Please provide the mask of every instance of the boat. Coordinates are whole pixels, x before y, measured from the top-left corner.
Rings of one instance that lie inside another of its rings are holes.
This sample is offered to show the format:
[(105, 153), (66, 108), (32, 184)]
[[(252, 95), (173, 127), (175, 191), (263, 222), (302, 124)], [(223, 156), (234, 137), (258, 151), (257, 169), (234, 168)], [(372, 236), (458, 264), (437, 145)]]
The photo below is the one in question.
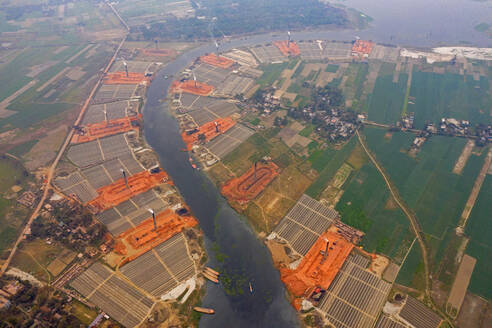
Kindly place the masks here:
[(214, 276), (207, 272), (203, 272), (204, 277), (209, 280), (215, 283), (218, 283), (218, 280), (216, 276)]
[(249, 287), (250, 293), (253, 293), (253, 288), (251, 282), (249, 282)]
[(194, 307), (193, 309), (198, 312), (208, 314), (213, 314), (215, 313), (214, 309), (199, 307)]
[(205, 267), (205, 271), (203, 272), (206, 272), (213, 276), (218, 277), (220, 274), (218, 272), (207, 267)]
[(214, 274), (214, 275), (219, 276), (220, 274), (220, 273), (216, 271), (209, 267), (205, 267), (205, 270), (207, 270)]

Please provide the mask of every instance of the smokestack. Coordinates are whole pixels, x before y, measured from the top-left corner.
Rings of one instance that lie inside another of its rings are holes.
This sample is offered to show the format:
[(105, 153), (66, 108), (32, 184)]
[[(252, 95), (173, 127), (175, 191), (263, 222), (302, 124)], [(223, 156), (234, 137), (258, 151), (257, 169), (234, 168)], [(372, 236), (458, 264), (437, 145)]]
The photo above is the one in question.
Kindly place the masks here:
[(104, 119), (106, 123), (108, 123), (108, 119), (106, 107), (103, 111), (105, 119), (104, 117)]
[(217, 134), (219, 131), (219, 123), (218, 125), (217, 121), (214, 122), (216, 129)]
[(125, 183), (126, 187), (129, 189), (131, 188), (129, 187), (126, 173), (122, 168), (121, 170)]
[(219, 58), (219, 46), (217, 42), (215, 40), (216, 51), (217, 61)]
[(325, 250), (323, 256), (322, 262), (324, 262), (326, 259), (328, 253), (329, 245), (329, 241), (328, 239), (324, 239), (326, 240), (326, 245)]
[(288, 31), (288, 41), (287, 48), (290, 49), (291, 35), (290, 31)]
[(124, 61), (123, 64), (125, 68), (126, 75), (127, 79), (129, 76), (127, 63)]
[(157, 227), (155, 213), (152, 209), (148, 209), (148, 210), (152, 215), (154, 227), (154, 230), (157, 231)]
[(195, 88), (197, 88), (197, 81), (195, 73), (193, 71), (193, 75), (194, 83)]
[(257, 165), (257, 163), (255, 160), (254, 167), (254, 179), (256, 180)]

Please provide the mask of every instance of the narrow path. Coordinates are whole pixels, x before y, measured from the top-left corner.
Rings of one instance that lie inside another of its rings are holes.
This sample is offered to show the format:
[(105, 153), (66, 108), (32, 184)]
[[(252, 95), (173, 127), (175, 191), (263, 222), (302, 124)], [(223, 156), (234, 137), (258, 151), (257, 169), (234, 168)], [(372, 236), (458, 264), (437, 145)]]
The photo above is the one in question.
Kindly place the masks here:
[(407, 217), (411, 224), (412, 229), (414, 232), (421, 248), (422, 256), (424, 263), (425, 285), (425, 293), (431, 300), (430, 291), (429, 267), (427, 249), (424, 241), (422, 235), (422, 231), (418, 222), (416, 218), (406, 206), (401, 199), (399, 195), (397, 190), (393, 187), (390, 181), (385, 172), (379, 164), (375, 158), (370, 152), (367, 147), (358, 130), (356, 132), (359, 141), (365, 152), (382, 176), (394, 200), (404, 213)]
[(359, 141), (365, 152), (382, 176), (394, 200), (398, 205), (407, 217), (411, 224), (412, 229), (421, 248), (422, 258), (424, 262), (425, 288), (425, 295), (430, 302), (433, 309), (441, 315), (446, 321), (450, 327), (454, 327), (451, 321), (435, 304), (432, 298), (431, 291), (429, 260), (426, 246), (422, 234), (422, 230), (417, 219), (407, 207), (401, 199), (396, 188), (392, 185), (383, 168), (379, 164), (374, 156), (370, 152), (360, 134), (358, 129), (356, 132)]

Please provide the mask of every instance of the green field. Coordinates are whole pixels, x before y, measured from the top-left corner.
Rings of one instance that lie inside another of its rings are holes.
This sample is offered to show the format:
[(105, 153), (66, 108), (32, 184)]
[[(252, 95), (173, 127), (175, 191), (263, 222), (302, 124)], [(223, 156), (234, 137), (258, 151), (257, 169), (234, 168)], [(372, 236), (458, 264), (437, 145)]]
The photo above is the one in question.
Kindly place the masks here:
[(456, 226), (469, 194), (483, 162), (485, 152), (480, 156), (471, 155), (461, 175), (452, 174), (452, 170), (466, 142), (466, 139), (435, 136), (426, 141), (416, 158), (410, 157), (406, 152), (410, 145), (414, 135), (402, 133), (394, 134), (390, 140), (384, 138), (386, 131), (374, 128), (365, 128), (364, 133), (369, 147), (383, 166), (405, 202), (414, 210), (423, 229), (427, 233), (441, 239), (447, 229), (451, 229)]
[(288, 66), (288, 62), (273, 64), (272, 64), (260, 66), (260, 68), (263, 72), (263, 75), (256, 81), (259, 85), (263, 87), (267, 86), (271, 86), (275, 81), (279, 79), (281, 75), (283, 70)]
[(346, 99), (352, 100), (352, 106), (355, 110), (364, 104), (359, 103), (363, 90), (363, 86), (367, 76), (369, 69), (369, 64), (365, 63), (351, 63), (347, 69), (344, 74), (347, 77), (342, 89), (344, 95)]
[(405, 262), (401, 268), (399, 273), (395, 282), (402, 285), (411, 287), (417, 289), (422, 289), (423, 285), (421, 283), (421, 276), (422, 275), (418, 274), (423, 272), (424, 266), (422, 260), (421, 250), (418, 243), (415, 242), (406, 259)]
[(415, 113), (415, 127), (420, 129), (424, 127), (427, 122), (438, 123), (442, 117), (450, 117), (462, 120), (469, 120), (472, 125), (479, 123), (487, 124), (491, 123), (492, 119), (490, 112), (492, 105), (492, 99), (490, 93), (490, 85), (487, 78), (481, 77), (479, 81), (474, 81), (472, 77), (468, 75), (464, 76), (450, 73), (440, 74), (424, 72), (414, 68), (410, 93), (411, 100), (416, 104), (409, 104), (406, 111)]
[(330, 64), (326, 66), (325, 72), (327, 72), (336, 73), (339, 67), (339, 66), (334, 64)]
[(0, 157), (0, 254), (11, 245), (9, 244), (14, 241), (17, 236), (17, 231), (21, 222), (24, 218), (26, 209), (21, 208), (17, 209), (15, 200), (6, 199), (6, 196), (10, 194), (12, 185), (19, 185), (25, 187), (29, 178), (23, 167), (16, 161), (6, 157)]
[(490, 258), (492, 251), (492, 243), (491, 239), (492, 233), (492, 223), (491, 219), (492, 207), (492, 175), (487, 175), (477, 200), (467, 223), (466, 234), (471, 238), (467, 247), (466, 253), (476, 258), (477, 262), (472, 277), (469, 287), (469, 290), (490, 300), (492, 299), (492, 283), (490, 276), (492, 269), (492, 264)]
[(325, 150), (319, 150), (315, 151), (309, 156), (308, 160), (311, 164), (313, 169), (320, 173), (318, 177), (306, 191), (306, 194), (314, 198), (318, 198), (342, 164), (345, 162), (350, 155), (356, 143), (355, 138), (352, 138), (349, 142), (344, 145), (342, 149), (336, 150), (332, 148), (328, 148)]
[(393, 73), (389, 72), (381, 74), (384, 70), (383, 69), (377, 78), (373, 93), (370, 96), (368, 101), (369, 105), (368, 115), (368, 119), (375, 122), (389, 124), (393, 125), (400, 120), (405, 96), (408, 74), (402, 73), (400, 75), (397, 83), (392, 82), (393, 77)]
[(382, 177), (372, 163), (367, 163), (350, 179), (343, 195), (335, 208), (341, 213), (342, 221), (366, 233), (363, 239), (362, 244), (367, 251), (372, 252), (382, 253), (391, 257), (401, 256), (400, 246), (403, 240), (409, 238), (413, 239), (412, 235), (408, 233), (409, 222), (399, 207), (390, 200), (390, 194)]
[[(11, 62), (0, 69), (0, 101), (11, 95), (32, 80), (38, 81), (10, 102), (8, 109), (16, 112), (16, 113), (0, 121), (0, 132), (13, 128), (26, 128), (69, 109), (74, 108), (76, 104), (82, 102), (87, 92), (86, 82), (97, 73), (102, 66), (109, 59), (110, 53), (108, 48), (99, 46), (96, 51), (89, 59), (84, 56), (91, 49), (88, 49), (72, 60), (69, 65), (65, 63), (88, 45), (84, 43), (71, 46), (55, 55), (55, 51), (60, 47), (44, 47), (40, 49), (27, 49), (19, 53)], [(83, 72), (83, 76), (74, 81), (65, 76), (61, 76), (48, 85), (44, 85), (64, 69), (78, 66)], [(27, 75), (32, 67), (38, 65), (51, 65), (32, 78)]]

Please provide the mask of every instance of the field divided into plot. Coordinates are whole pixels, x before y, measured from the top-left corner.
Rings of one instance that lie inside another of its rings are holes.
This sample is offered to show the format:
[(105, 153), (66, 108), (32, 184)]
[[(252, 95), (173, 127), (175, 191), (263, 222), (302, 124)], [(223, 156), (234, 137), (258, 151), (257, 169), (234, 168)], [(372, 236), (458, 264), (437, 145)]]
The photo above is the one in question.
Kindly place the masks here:
[(318, 150), (312, 153), (308, 160), (311, 164), (313, 169), (315, 169), (319, 174), (318, 178), (313, 183), (306, 191), (306, 194), (313, 198), (317, 199), (326, 187), (328, 183), (343, 163), (350, 155), (356, 143), (356, 139), (352, 138), (349, 142), (344, 145), (342, 149), (338, 150), (330, 148), (323, 150)]
[(366, 233), (362, 241), (363, 248), (370, 252), (374, 252), (383, 253), (391, 257), (400, 255), (398, 251), (403, 240), (413, 238), (408, 229), (408, 221), (401, 210), (394, 204), (390, 201), (390, 194), (383, 179), (373, 164), (367, 163), (353, 176), (348, 184), (342, 197), (338, 203), (336, 208), (341, 214), (342, 221)]
[(394, 65), (384, 63), (381, 69), (378, 77), (376, 81), (373, 93), (370, 96), (368, 101), (369, 105), (368, 114), (368, 119), (380, 123), (391, 124), (393, 125), (400, 119), (404, 101), (408, 77), (407, 73), (401, 73), (397, 83), (393, 83), (393, 73)]
[(456, 226), (468, 196), (479, 171), (485, 155), (484, 151), (481, 156), (471, 156), (461, 175), (452, 174), (452, 170), (466, 142), (466, 139), (434, 136), (427, 141), (415, 158), (410, 157), (406, 152), (410, 145), (414, 135), (401, 133), (395, 134), (390, 139), (385, 139), (386, 131), (374, 128), (365, 128), (364, 133), (370, 150), (376, 155), (378, 160), (383, 166), (406, 203), (415, 211), (424, 231), (439, 238), (450, 227)]
[(492, 264), (490, 260), (490, 255), (492, 252), (492, 242), (490, 238), (492, 235), (492, 223), (491, 219), (492, 207), (492, 175), (488, 175), (484, 182), (476, 203), (468, 221), (466, 229), (466, 233), (471, 239), (466, 249), (466, 253), (476, 258), (477, 262), (469, 286), (469, 290), (488, 299), (492, 299), (492, 282), (489, 275), (492, 271)]
[[(433, 268), (441, 260), (443, 252), (450, 242), (449, 233), (456, 227), (475, 180), (482, 165), (486, 152), (482, 151), (480, 155), (473, 154), (469, 159), (461, 175), (452, 174), (452, 170), (466, 142), (466, 139), (434, 136), (426, 142), (415, 158), (409, 156), (406, 151), (409, 147), (414, 136), (410, 134), (398, 133), (388, 137), (385, 130), (373, 128), (365, 128), (364, 133), (368, 145), (386, 171), (405, 202), (415, 213), (424, 231), (433, 261)], [(402, 283), (420, 283), (421, 262), (410, 260), (402, 270)]]
[(479, 81), (475, 81), (472, 77), (468, 75), (464, 76), (450, 73), (440, 74), (425, 72), (424, 73), (414, 68), (410, 93), (411, 100), (416, 104), (409, 104), (406, 111), (415, 113), (415, 127), (420, 129), (424, 127), (427, 122), (439, 122), (442, 117), (451, 117), (463, 120), (469, 120), (472, 125), (479, 123), (487, 124), (491, 122), (490, 108), (492, 107), (492, 99), (490, 95), (490, 86), (487, 78), (481, 77)]

